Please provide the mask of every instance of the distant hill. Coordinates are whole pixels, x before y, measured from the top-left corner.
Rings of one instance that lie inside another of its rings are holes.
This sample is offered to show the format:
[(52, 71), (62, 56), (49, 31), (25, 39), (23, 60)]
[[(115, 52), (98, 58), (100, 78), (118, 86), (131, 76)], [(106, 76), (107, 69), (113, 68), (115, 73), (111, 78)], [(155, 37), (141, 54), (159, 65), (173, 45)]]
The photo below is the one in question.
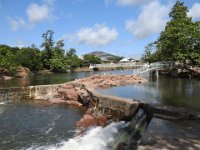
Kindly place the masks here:
[(94, 55), (100, 58), (107, 58), (107, 60), (117, 60), (122, 59), (122, 57), (114, 55), (101, 51), (95, 51), (90, 53), (84, 54), (87, 55)]

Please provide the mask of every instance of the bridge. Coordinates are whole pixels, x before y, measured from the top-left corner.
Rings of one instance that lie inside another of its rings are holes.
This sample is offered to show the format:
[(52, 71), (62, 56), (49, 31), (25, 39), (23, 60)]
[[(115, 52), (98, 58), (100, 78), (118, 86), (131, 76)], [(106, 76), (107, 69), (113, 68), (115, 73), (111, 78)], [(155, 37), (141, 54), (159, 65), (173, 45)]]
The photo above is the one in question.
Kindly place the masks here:
[(148, 73), (151, 71), (156, 71), (156, 76), (158, 76), (158, 70), (159, 70), (165, 67), (166, 66), (172, 65), (168, 62), (166, 63), (161, 62), (157, 62), (155, 63), (148, 64), (144, 63), (115, 63), (99, 64), (92, 64), (88, 67), (91, 69), (108, 68), (126, 68), (130, 67), (134, 68), (133, 70), (133, 74), (139, 75), (143, 74)]

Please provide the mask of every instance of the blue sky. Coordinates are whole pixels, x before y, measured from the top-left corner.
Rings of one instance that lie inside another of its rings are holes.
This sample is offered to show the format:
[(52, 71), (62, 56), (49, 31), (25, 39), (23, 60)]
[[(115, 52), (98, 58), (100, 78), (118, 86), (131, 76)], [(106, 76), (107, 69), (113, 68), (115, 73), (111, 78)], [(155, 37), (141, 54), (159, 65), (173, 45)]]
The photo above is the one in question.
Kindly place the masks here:
[[(141, 57), (145, 46), (158, 38), (159, 34), (164, 28), (166, 23), (169, 19), (168, 15), (173, 5), (177, 1), (173, 0), (0, 0), (0, 44), (6, 44), (12, 46), (19, 46), (17, 47), (30, 46), (33, 42), (39, 47), (42, 41), (41, 34), (50, 29), (54, 31), (54, 41), (64, 39), (65, 43), (65, 49), (74, 48), (77, 50), (77, 54), (80, 55), (94, 51), (103, 51), (117, 55), (137, 58)], [(200, 4), (199, 0), (182, 0), (188, 7), (189, 11), (188, 15), (193, 17), (193, 20), (200, 20)]]

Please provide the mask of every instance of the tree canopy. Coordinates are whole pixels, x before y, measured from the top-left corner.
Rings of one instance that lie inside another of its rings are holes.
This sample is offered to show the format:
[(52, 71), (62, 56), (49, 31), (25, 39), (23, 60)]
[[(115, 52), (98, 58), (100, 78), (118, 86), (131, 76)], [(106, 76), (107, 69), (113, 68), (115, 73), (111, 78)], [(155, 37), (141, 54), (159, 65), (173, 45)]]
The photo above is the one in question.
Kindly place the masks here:
[(188, 14), (188, 10), (187, 6), (185, 6), (183, 2), (177, 1), (173, 7), (169, 15), (171, 19), (166, 25), (165, 30), (161, 32), (159, 37), (157, 41), (155, 41), (156, 45), (156, 50), (155, 52), (151, 54), (151, 59), (159, 61), (178, 61), (185, 62), (186, 60), (190, 60), (194, 64), (200, 64), (200, 26), (199, 22), (193, 22), (191, 17), (188, 17), (187, 12)]
[(41, 45), (41, 50), (34, 45), (33, 43), (31, 47), (26, 47), (20, 48), (12, 47), (5, 45), (0, 45), (0, 68), (4, 68), (10, 70), (14, 70), (18, 67), (20, 66), (29, 68), (32, 71), (37, 71), (42, 69), (46, 69), (50, 70), (54, 72), (65, 72), (69, 69), (73, 69), (79, 67), (83, 65), (83, 61), (77, 56), (76, 51), (73, 47), (69, 51), (65, 52), (64, 45), (64, 40), (53, 41), (53, 37), (54, 33), (52, 30), (49, 30), (42, 34), (43, 41)]

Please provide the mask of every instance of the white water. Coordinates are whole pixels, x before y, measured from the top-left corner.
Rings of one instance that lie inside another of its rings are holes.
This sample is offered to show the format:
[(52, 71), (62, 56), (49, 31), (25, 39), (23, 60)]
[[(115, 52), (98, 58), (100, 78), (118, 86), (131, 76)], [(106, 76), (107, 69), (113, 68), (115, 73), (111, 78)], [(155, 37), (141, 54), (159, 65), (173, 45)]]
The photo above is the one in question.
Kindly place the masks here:
[(34, 146), (28, 149), (29, 150), (35, 150), (33, 149), (42, 150), (82, 150), (109, 150), (108, 144), (109, 145), (114, 139), (114, 138), (118, 132), (118, 128), (121, 128), (125, 126), (126, 124), (123, 122), (118, 122), (116, 123), (112, 123), (109, 125), (103, 128), (104, 127), (93, 127), (87, 131), (86, 131), (84, 135), (73, 138), (68, 140), (68, 141), (58, 144), (62, 146), (58, 147), (54, 146), (42, 147), (38, 147)]

